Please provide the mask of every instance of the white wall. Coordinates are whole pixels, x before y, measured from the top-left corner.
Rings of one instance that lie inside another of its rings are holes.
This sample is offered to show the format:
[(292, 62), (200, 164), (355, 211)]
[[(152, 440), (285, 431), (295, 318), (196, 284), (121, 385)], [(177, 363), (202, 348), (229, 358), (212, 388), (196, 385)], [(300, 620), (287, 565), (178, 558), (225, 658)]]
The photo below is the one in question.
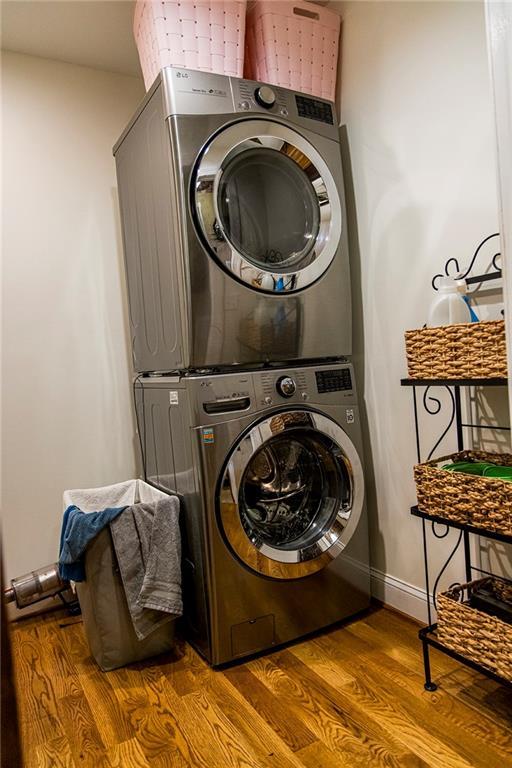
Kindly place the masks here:
[[(355, 304), (361, 309), (356, 329), (359, 365), (367, 411), (370, 455), (373, 460), (374, 480), (369, 489), (375, 589), (383, 596), (382, 573), (390, 586), (385, 598), (405, 609), (422, 613), (416, 590), (424, 587), (420, 522), (410, 517), (409, 508), (416, 499), (411, 467), (415, 461), (414, 427), (411, 391), (400, 387), (400, 379), (406, 372), (403, 332), (424, 325), (432, 296), (431, 280), (450, 256), (457, 256), (464, 267), (481, 238), (499, 229), (495, 177), (493, 112), (487, 62), (484, 7), (480, 3), (450, 2), (345, 2), (329, 4), (341, 13), (343, 20), (340, 92), (341, 124), (347, 126), (358, 226), (351, 239), (355, 278)], [(455, 533), (432, 548), (433, 571), (445, 557), (456, 537)], [(431, 447), (444, 426), (442, 418), (425, 423), (425, 447)], [(450, 571), (443, 584), (464, 578), (460, 565)], [(455, 448), (453, 437), (441, 446), (446, 453)]]
[(6, 575), (8, 579), (57, 559), (63, 489), (101, 485), (132, 477), (135, 471), (134, 433), (131, 404), (131, 363), (127, 342), (125, 302), (115, 172), (111, 148), (144, 92), (138, 79), (23, 55), (4, 53), (2, 63), (3, 171), (2, 528)]
[[(121, 246), (117, 217), (116, 182), (111, 147), (143, 92), (136, 79), (21, 55), (3, 55), (3, 362), (2, 489), (3, 541), (8, 579), (56, 558), (63, 488), (98, 485), (123, 479), (135, 473), (135, 459)], [(366, 403), (370, 451), (375, 478), (368, 483), (376, 589), (382, 589), (378, 574), (385, 574), (391, 589), (385, 596), (410, 611), (420, 610), (420, 591), (423, 586), (420, 526), (408, 513), (415, 496), (411, 467), (415, 459), (411, 393), (398, 385), (405, 369), (403, 331), (424, 324), (431, 296), (430, 279), (453, 254), (465, 264), (479, 239), (498, 228), (494, 170), (492, 106), (487, 65), (483, 6), (477, 3), (353, 3), (330, 3), (344, 16), (341, 73), (341, 115), (348, 132), (358, 221), (359, 253), (353, 247), (360, 382)], [(454, 536), (433, 550), (433, 565), (442, 561)], [(456, 568), (446, 577), (449, 582), (462, 576)]]

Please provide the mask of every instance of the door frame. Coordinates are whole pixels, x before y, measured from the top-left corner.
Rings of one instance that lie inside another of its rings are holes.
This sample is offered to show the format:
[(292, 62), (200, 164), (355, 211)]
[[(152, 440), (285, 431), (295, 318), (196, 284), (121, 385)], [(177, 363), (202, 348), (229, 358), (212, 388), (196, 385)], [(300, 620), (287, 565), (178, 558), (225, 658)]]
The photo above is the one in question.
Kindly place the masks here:
[[(498, 2), (494, 0), (486, 0), (486, 19), (488, 51), (493, 93), (496, 140), (496, 161), (500, 230), (500, 244), (504, 297), (508, 370), (512, 373), (512, 263), (508, 264), (509, 250), (512, 246), (512, 5), (507, 2)], [(508, 392), (509, 396), (509, 408), (512, 415), (512, 387), (509, 380)]]

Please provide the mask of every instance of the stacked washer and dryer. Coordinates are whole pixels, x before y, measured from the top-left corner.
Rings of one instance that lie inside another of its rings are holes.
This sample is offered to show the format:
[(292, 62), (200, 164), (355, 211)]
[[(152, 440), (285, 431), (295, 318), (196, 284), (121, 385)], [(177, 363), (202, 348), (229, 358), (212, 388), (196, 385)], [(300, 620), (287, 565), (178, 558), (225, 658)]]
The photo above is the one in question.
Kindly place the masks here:
[(183, 544), (187, 638), (215, 666), (297, 638), (354, 614), (369, 605), (369, 563), (361, 432), (351, 353), (350, 281), (339, 132), (332, 103), (266, 84), (189, 70), (164, 68), (115, 146), (128, 291), (135, 380), (136, 410), (146, 481), (183, 497)]

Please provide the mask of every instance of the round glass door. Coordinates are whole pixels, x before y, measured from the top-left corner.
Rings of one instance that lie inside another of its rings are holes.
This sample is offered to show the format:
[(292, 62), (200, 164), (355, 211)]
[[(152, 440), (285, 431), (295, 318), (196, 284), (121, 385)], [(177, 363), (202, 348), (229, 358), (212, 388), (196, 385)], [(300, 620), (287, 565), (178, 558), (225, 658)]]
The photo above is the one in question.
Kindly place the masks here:
[(319, 230), (320, 218), (318, 201), (312, 183), (302, 169), (289, 157), (269, 148), (246, 149), (230, 160), (220, 178), (217, 193), (217, 202), (220, 227), (239, 254), (258, 268), (274, 271), (299, 266), (303, 269), (311, 260)]
[(335, 255), (341, 233), (341, 217), (339, 199), (334, 181), (325, 163), (317, 151), (299, 134), (280, 124), (262, 120), (249, 120), (227, 127), (215, 137), (201, 156), (196, 170), (194, 196), (196, 218), (209, 251), (231, 274), (256, 289), (274, 292), (300, 290), (318, 279), (327, 269)]
[(322, 415), (307, 411), (289, 411), (269, 418), (258, 424), (238, 443), (229, 460), (222, 481), (220, 495), (220, 518), (224, 533), (235, 554), (248, 566), (260, 573), (277, 578), (295, 578), (316, 572), (338, 555), (346, 545), (356, 527), (361, 513), (363, 496), (363, 482), (361, 464), (355, 448), (346, 434), (335, 422)]

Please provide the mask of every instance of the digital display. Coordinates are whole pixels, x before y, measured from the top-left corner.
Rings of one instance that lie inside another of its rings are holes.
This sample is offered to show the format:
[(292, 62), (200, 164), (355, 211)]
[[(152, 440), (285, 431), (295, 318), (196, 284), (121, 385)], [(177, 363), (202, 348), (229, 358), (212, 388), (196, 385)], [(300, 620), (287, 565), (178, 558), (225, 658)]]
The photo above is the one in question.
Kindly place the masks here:
[(319, 394), (339, 391), (351, 390), (352, 388), (351, 374), (349, 368), (341, 369), (323, 371), (316, 371), (316, 377), (317, 389)]
[(314, 99), (296, 95), (296, 103), (299, 117), (305, 117), (323, 122), (328, 124), (333, 125), (334, 123), (331, 105), (328, 103)]

